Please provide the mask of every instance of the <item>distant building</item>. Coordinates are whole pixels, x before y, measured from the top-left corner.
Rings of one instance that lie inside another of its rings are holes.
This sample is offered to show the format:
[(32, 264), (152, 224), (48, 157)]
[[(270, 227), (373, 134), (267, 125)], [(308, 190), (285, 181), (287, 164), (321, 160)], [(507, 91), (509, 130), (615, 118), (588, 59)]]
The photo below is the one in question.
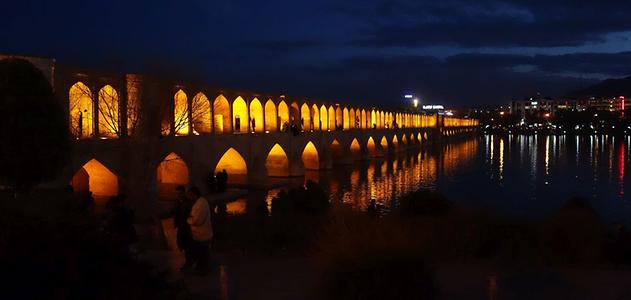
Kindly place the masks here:
[(532, 97), (525, 100), (512, 101), (510, 104), (510, 110), (511, 114), (516, 115), (522, 118), (529, 116), (548, 114), (553, 116), (560, 111), (568, 110), (573, 111), (583, 111), (587, 110), (616, 112), (631, 109), (631, 101), (625, 100), (625, 97), (621, 96), (620, 97), (604, 98), (597, 98), (593, 97), (586, 99), (556, 99), (540, 97)]
[(512, 101), (510, 104), (510, 110), (511, 114), (519, 116), (520, 118), (524, 118), (528, 116), (548, 114), (553, 115), (558, 108), (558, 102), (550, 98), (542, 97), (538, 94), (537, 97), (531, 97), (524, 100)]

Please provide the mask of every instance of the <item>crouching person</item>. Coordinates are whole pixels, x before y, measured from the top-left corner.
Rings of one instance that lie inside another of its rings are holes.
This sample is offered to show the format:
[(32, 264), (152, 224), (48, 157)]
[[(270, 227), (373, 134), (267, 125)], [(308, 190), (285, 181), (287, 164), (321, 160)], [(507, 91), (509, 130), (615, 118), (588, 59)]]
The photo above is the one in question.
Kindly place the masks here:
[(191, 187), (188, 191), (188, 196), (191, 200), (195, 201), (191, 210), (191, 213), (186, 222), (190, 225), (192, 236), (192, 243), (191, 248), (196, 271), (201, 275), (207, 274), (209, 270), (209, 250), (210, 242), (213, 236), (213, 231), (211, 223), (211, 217), (210, 208), (207, 200), (203, 197), (201, 197), (199, 189), (196, 187)]

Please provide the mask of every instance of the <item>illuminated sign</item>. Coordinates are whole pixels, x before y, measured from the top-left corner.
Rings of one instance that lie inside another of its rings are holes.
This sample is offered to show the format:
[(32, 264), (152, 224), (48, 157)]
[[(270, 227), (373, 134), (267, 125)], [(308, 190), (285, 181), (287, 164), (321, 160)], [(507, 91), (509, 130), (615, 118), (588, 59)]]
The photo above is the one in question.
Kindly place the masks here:
[(410, 99), (413, 98), (413, 95), (409, 94), (407, 94), (404, 96), (406, 99)]
[(440, 110), (444, 109), (444, 106), (442, 105), (423, 105), (422, 108), (426, 110)]

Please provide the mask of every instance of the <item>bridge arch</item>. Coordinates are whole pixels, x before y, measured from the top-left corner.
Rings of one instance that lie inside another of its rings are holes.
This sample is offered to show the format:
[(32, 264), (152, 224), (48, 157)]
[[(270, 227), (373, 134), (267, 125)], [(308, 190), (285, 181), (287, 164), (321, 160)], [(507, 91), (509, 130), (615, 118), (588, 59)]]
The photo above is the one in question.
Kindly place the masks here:
[(300, 119), (301, 117), (300, 112), (300, 108), (297, 103), (298, 102), (293, 101), (290, 106), (291, 109), (290, 114), (290, 120), (291, 124), (298, 125), (300, 125)]
[(343, 151), (342, 147), (340, 143), (337, 139), (333, 139), (333, 140), (330, 145), (330, 149), (331, 157), (332, 158), (334, 162), (339, 162), (343, 157)]
[(173, 99), (174, 103), (173, 108), (173, 128), (175, 136), (184, 136), (189, 134), (189, 127), (190, 123), (189, 116), (189, 111), (188, 98), (186, 94), (183, 90), (180, 89), (174, 94)]
[(328, 113), (328, 129), (331, 130), (335, 130), (336, 128), (336, 122), (335, 117), (336, 119), (335, 108), (334, 110), (333, 106), (329, 106)]
[(350, 114), (348, 108), (344, 108), (343, 111), (343, 128), (346, 130), (350, 129)]
[(308, 170), (316, 170), (320, 169), (319, 156), (318, 150), (317, 149), (313, 143), (313, 142), (309, 141), (305, 146), (303, 150), (301, 158), (305, 169)]
[(240, 132), (247, 132), (248, 130), (249, 121), (247, 105), (244, 99), (239, 95), (234, 101), (232, 105), (233, 117), (233, 132), (237, 133)]
[(185, 186), (189, 184), (189, 171), (186, 163), (180, 156), (173, 152), (171, 152), (163, 159), (157, 167), (156, 176), (159, 198), (166, 200), (174, 200), (176, 196), (175, 192), (175, 188), (180, 185)]
[(392, 139), (392, 141), (391, 145), (393, 149), (397, 149), (398, 147), (398, 139), (396, 134), (395, 134)]
[(80, 168), (72, 177), (71, 184), (75, 192), (82, 193), (91, 192), (96, 200), (101, 203), (105, 203), (108, 197), (114, 196), (119, 193), (118, 182), (118, 176), (96, 159), (91, 159)]
[(74, 137), (79, 139), (92, 137), (94, 132), (93, 129), (93, 118), (94, 108), (92, 96), (92, 93), (88, 87), (82, 82), (77, 82), (70, 87), (69, 92), (69, 108), (70, 130)]
[(379, 119), (378, 113), (379, 112), (373, 109), (371, 112), (371, 117), (370, 128), (378, 128), (379, 126), (378, 117)]
[(277, 131), (278, 127), (277, 122), (277, 115), (275, 103), (270, 99), (269, 98), (265, 105), (265, 130), (269, 132), (272, 132)]
[(361, 157), (361, 147), (359, 141), (356, 139), (358, 138), (354, 138), (351, 143), (349, 149), (349, 151), (354, 159), (356, 160)]
[(224, 96), (220, 94), (216, 98), (213, 103), (213, 110), (214, 114), (213, 118), (214, 128), (214, 132), (218, 134), (227, 133), (231, 132), (232, 126), (232, 122), (230, 106), (228, 100)]
[(98, 132), (100, 137), (113, 138), (120, 136), (120, 125), (119, 96), (116, 90), (110, 85), (106, 85), (100, 89), (98, 95)]
[(311, 121), (311, 116), (309, 107), (307, 103), (303, 103), (301, 107), (301, 117), (300, 124), (302, 128), (302, 130), (308, 131), (313, 130), (313, 125)]
[(267, 171), (268, 176), (275, 177), (288, 177), (290, 173), (289, 172), (289, 161), (285, 151), (277, 142), (269, 151), (265, 162), (265, 166)]
[(403, 134), (402, 137), (401, 142), (403, 145), (407, 145), (408, 144), (408, 140), (406, 134)]
[(367, 142), (366, 147), (367, 152), (370, 157), (374, 157), (377, 156), (377, 150), (375, 142), (373, 138), (371, 137), (370, 136)]
[(312, 113), (312, 117), (311, 119), (313, 123), (313, 129), (318, 131), (322, 130), (321, 126), (320, 115), (319, 110), (316, 104), (313, 104), (311, 108)]
[(320, 116), (321, 130), (323, 131), (330, 130), (328, 120), (328, 114), (327, 109), (325, 105), (322, 105), (320, 109)]
[(278, 120), (281, 130), (285, 126), (286, 122), (288, 125), (289, 121), (289, 109), (285, 101), (281, 100), (278, 105)]
[(380, 145), (383, 151), (386, 152), (387, 152), (388, 148), (388, 141), (386, 137), (387, 136), (383, 136), (380, 142)]
[(209, 100), (204, 93), (200, 92), (193, 97), (191, 104), (191, 123), (194, 134), (207, 133), (211, 133), (211, 109)]
[(343, 116), (343, 112), (339, 105), (338, 104), (335, 110), (335, 127), (337, 130), (338, 126), (343, 126), (344, 117)]
[(238, 151), (233, 148), (229, 148), (221, 157), (217, 164), (215, 168), (215, 173), (221, 171), (225, 169), (228, 174), (228, 183), (232, 184), (237, 183), (247, 183), (247, 178), (248, 170), (246, 161), (243, 157)]
[(353, 129), (357, 128), (357, 123), (356, 110), (353, 108), (352, 107), (349, 111), (349, 128)]
[(367, 118), (367, 115), (365, 109), (362, 109), (361, 114), (361, 127), (359, 128), (366, 129), (367, 127), (368, 122)]
[(264, 114), (262, 105), (260, 101), (255, 97), (250, 103), (249, 114), (250, 112), (250, 131), (260, 133), (264, 131), (263, 121), (264, 119)]

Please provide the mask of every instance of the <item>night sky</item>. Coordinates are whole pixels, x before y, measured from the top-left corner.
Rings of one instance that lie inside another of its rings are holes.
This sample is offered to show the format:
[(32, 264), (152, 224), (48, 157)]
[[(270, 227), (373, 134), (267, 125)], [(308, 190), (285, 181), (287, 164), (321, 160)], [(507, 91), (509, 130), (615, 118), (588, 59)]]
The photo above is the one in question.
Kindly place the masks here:
[(242, 1), (235, 0), (213, 1), (37, 1), (4, 1), (0, 20), (0, 53), (20, 54), (53, 57), (64, 63), (119, 72), (137, 72), (260, 92), (348, 102), (398, 105), (406, 92), (420, 96), (422, 102), (464, 106), (508, 103), (511, 98), (522, 98), (538, 92), (550, 96), (557, 96), (605, 78), (631, 75), (631, 1), (535, 1), (525, 0), (503, 1), (414, 1), (410, 0)]

